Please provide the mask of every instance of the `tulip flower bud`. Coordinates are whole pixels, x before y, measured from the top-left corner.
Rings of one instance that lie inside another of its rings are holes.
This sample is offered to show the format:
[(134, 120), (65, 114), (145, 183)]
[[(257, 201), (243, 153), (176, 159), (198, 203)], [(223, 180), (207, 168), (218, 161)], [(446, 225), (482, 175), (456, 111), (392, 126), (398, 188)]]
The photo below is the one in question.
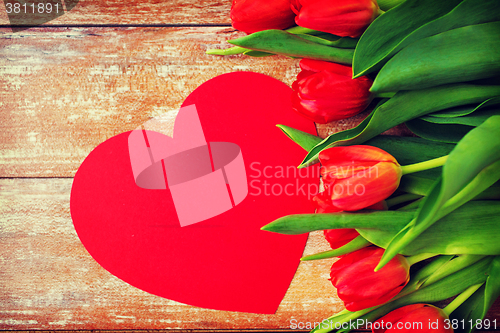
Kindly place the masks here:
[(338, 296), (344, 303), (347, 310), (352, 311), (357, 311), (382, 304), (388, 301), (398, 294), (409, 281), (409, 264), (403, 256), (399, 255), (392, 259), (388, 264), (375, 273), (374, 270), (382, 256), (384, 249), (371, 246), (356, 251), (343, 256), (331, 266), (331, 282), (337, 289)]
[(319, 154), (319, 159), (322, 165), (320, 171), (324, 185), (325, 191), (312, 198), (324, 211), (328, 211), (328, 207), (332, 206), (331, 210), (344, 211), (354, 211), (366, 208), (386, 199), (398, 188), (402, 172), (400, 165), (394, 157), (381, 149), (375, 147), (363, 145), (354, 145), (356, 146), (335, 147), (324, 150)]
[(292, 106), (295, 111), (309, 119), (317, 123), (326, 123), (351, 117), (360, 113), (369, 105), (373, 98), (372, 94), (369, 90), (373, 82), (371, 79), (365, 76), (354, 79), (352, 79), (352, 67), (324, 61), (308, 59), (302, 59), (299, 64), (302, 71), (298, 74), (297, 79), (292, 86), (294, 92), (292, 96)]
[(294, 21), (295, 15), (291, 9), (290, 0), (233, 0), (230, 15), (233, 27), (238, 30), (243, 31), (249, 34), (259, 31), (270, 29), (285, 29), (294, 25)]
[(389, 313), (376, 321), (372, 325), (372, 333), (404, 332), (443, 333), (449, 333), (454, 331), (445, 321), (448, 317), (442, 310), (434, 306), (426, 304), (412, 304), (397, 309)]
[(332, 249), (336, 249), (341, 247), (352, 241), (354, 239), (360, 235), (355, 229), (331, 229), (329, 230), (324, 230), (324, 234), (325, 238), (329, 243)]
[(360, 36), (376, 17), (381, 13), (376, 0), (295, 0), (292, 4), (292, 8), (297, 15), (295, 21), (298, 26), (330, 33), (338, 36), (355, 38)]

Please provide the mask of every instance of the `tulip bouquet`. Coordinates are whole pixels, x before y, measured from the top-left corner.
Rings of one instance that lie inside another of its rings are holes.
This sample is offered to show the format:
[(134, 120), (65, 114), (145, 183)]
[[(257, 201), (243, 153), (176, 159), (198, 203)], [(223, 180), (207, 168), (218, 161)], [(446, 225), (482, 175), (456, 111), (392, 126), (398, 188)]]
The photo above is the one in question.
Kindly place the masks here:
[[(263, 227), (267, 231), (293, 235), (322, 230), (332, 250), (304, 257), (303, 261), (339, 257), (331, 269), (331, 281), (347, 309), (323, 321), (313, 332), (341, 331), (366, 327), (375, 332), (469, 332), (498, 324), (483, 319), (500, 292), (500, 226), (500, 9), (495, 0), (405, 0), (335, 0), (233, 0), (231, 15), (233, 26), (249, 35), (228, 42), (237, 46), (222, 50), (208, 50), (209, 54), (224, 55), (241, 54), (258, 57), (276, 54), (299, 58), (301, 71), (293, 85), (292, 105), (296, 112), (317, 123), (325, 123), (354, 116), (374, 104), (368, 116), (356, 127), (333, 134), (323, 139), (283, 125), (277, 125), (290, 139), (306, 150), (300, 169), (321, 162), (322, 191), (312, 199), (317, 213), (285, 216)], [(395, 137), (379, 135), (385, 131), (403, 123), (415, 134), (411, 137)], [(443, 310), (431, 304), (454, 297)]]

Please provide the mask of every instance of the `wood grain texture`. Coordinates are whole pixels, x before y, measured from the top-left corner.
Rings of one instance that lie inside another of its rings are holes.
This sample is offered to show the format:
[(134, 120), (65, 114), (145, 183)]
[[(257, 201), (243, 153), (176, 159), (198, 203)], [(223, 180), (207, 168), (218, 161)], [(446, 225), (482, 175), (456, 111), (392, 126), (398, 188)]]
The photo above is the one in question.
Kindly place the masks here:
[(226, 47), (225, 39), (239, 35), (230, 28), (205, 28), (56, 28), (32, 29), (16, 33), (3, 32), (1, 36), (0, 81), (0, 177), (72, 177), (83, 160), (93, 148), (110, 137), (135, 128), (150, 118), (171, 109), (179, 107), (184, 99), (196, 88), (204, 82), (218, 75), (234, 71), (252, 71), (266, 74), (288, 83), (292, 82), (297, 72), (296, 60), (280, 57), (252, 59), (241, 56), (224, 57), (204, 55), (207, 48)]
[[(76, 6), (70, 11), (54, 20), (45, 23), (51, 25), (135, 25), (139, 24), (146, 25), (156, 24), (167, 25), (180, 25), (208, 24), (229, 25), (231, 22), (229, 16), (231, 5), (231, 0), (168, 0), (164, 1), (154, 0), (129, 0), (125, 2), (118, 0), (80, 0)], [(8, 25), (9, 21), (3, 0), (0, 4), (0, 25)]]
[[(291, 319), (302, 321), (320, 321), (343, 308), (328, 278), (329, 267), (334, 259), (301, 263), (289, 290), (275, 315), (262, 315), (201, 309), (154, 296), (133, 287), (115, 277), (106, 271), (93, 260), (80, 242), (73, 227), (69, 209), (69, 202), (72, 178), (64, 179), (0, 179), (0, 322), (0, 329), (201, 329), (234, 329), (255, 328), (266, 329), (289, 328)], [(305, 251), (306, 255), (329, 249), (320, 231), (311, 234)]]
[[(240, 55), (223, 57), (206, 55), (206, 49), (227, 47), (226, 39), (242, 35), (231, 28), (209, 27), (190, 28), (35, 28), (11, 34), (7, 29), (0, 30), (0, 177), (72, 177), (83, 160), (94, 147), (112, 136), (135, 128), (149, 119), (170, 109), (178, 108), (189, 93), (206, 81), (218, 75), (234, 71), (252, 71), (266, 74), (291, 85), (299, 69), (297, 60), (276, 56), (261, 58), (252, 58)], [(358, 116), (318, 127), (319, 134), (323, 137), (333, 132), (349, 128), (358, 123), (366, 116), (366, 112)], [(392, 134), (402, 133), (393, 129)]]

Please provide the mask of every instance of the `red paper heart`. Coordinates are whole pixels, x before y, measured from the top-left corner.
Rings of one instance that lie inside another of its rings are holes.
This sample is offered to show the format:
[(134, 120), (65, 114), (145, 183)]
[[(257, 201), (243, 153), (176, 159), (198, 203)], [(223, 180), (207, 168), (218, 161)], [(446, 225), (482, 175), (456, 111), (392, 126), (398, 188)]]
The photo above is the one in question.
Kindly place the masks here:
[[(308, 235), (287, 236), (261, 231), (262, 226), (284, 215), (314, 212), (309, 200), (318, 190), (318, 168), (295, 169), (305, 154), (304, 150), (288, 139), (275, 125), (280, 123), (311, 133), (315, 133), (314, 124), (293, 113), (290, 101), (291, 89), (279, 81), (261, 74), (246, 72), (238, 72), (219, 76), (201, 85), (185, 100), (184, 105), (196, 104), (207, 142), (229, 142), (237, 144), (241, 148), (250, 192), (240, 204), (224, 213), (204, 221), (184, 227), (180, 226), (169, 190), (151, 190), (138, 187), (133, 178), (128, 148), (128, 132), (113, 137), (96, 147), (84, 161), (75, 176), (71, 194), (71, 214), (77, 234), (92, 257), (109, 272), (131, 285), (153, 294), (187, 304), (211, 309), (261, 313), (274, 313), (286, 292), (296, 270)], [(197, 209), (196, 202), (192, 202), (192, 209)]]

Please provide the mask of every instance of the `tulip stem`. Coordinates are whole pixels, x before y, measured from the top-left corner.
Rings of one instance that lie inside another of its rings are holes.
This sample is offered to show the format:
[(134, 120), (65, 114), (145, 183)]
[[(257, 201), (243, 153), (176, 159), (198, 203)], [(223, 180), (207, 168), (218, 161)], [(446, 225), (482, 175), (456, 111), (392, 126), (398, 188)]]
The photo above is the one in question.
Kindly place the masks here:
[(413, 256), (407, 257), (406, 258), (410, 266), (421, 261), (423, 261), (430, 258), (438, 255), (439, 254), (429, 253), (421, 253), (423, 254), (418, 254)]
[(442, 166), (444, 165), (448, 157), (448, 155), (446, 155), (438, 158), (418, 163), (408, 165), (404, 166), (401, 166), (402, 174), (404, 175), (413, 173), (430, 169)]
[[(220, 56), (235, 55), (242, 54), (248, 51), (252, 51), (249, 49), (237, 46), (233, 47), (224, 49), (210, 49), (206, 51), (206, 54), (213, 55), (222, 55)], [(300, 26), (297, 26), (284, 30), (292, 34), (303, 34), (314, 35), (321, 34), (322, 32), (315, 30), (310, 29), (301, 27)]]
[(483, 284), (484, 283), (480, 283), (475, 285), (471, 286), (459, 295), (450, 303), (442, 310), (446, 313), (447, 317), (461, 305), (480, 288)]
[(422, 199), (425, 197), (420, 197), (420, 199), (414, 201), (398, 209), (399, 210), (411, 210), (416, 209), (421, 205)]
[(234, 55), (241, 54), (250, 50), (240, 47), (236, 46), (234, 47), (233, 47), (225, 49), (210, 49), (206, 51), (206, 54), (213, 55)]
[(417, 194), (407, 193), (385, 200), (387, 205), (389, 209), (390, 208), (396, 205), (421, 198), (422, 196)]
[(324, 33), (316, 30), (305, 28), (300, 26), (297, 26), (284, 30), (288, 32), (288, 33), (295, 34), (306, 34), (313, 35), (322, 34)]

